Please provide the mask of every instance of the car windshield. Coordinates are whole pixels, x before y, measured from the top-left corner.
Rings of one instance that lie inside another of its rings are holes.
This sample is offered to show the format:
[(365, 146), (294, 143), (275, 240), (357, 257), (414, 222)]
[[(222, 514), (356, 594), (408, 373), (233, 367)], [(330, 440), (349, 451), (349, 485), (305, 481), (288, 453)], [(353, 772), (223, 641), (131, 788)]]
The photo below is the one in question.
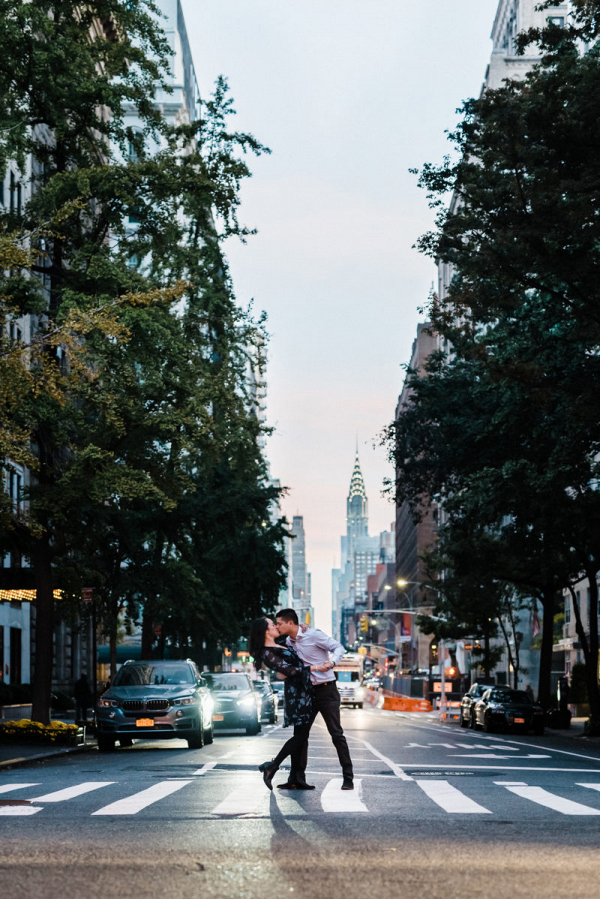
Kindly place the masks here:
[(279, 681), (271, 684), (272, 688), (274, 691), (283, 692), (284, 688), (284, 683), (283, 681)]
[(526, 691), (515, 690), (511, 690), (510, 693), (505, 694), (505, 698), (507, 701), (528, 704), (532, 704), (532, 699)]
[(256, 690), (260, 692), (267, 693), (269, 692), (269, 688), (268, 684), (259, 682), (254, 682), (255, 691)]
[(248, 679), (244, 675), (216, 674), (205, 673), (204, 676), (210, 689), (214, 689), (224, 691), (248, 690), (250, 688)]
[(115, 676), (114, 686), (180, 685), (179, 684), (192, 685), (196, 682), (190, 666), (184, 663), (173, 665), (162, 664), (158, 662), (154, 664), (146, 664), (124, 665)]

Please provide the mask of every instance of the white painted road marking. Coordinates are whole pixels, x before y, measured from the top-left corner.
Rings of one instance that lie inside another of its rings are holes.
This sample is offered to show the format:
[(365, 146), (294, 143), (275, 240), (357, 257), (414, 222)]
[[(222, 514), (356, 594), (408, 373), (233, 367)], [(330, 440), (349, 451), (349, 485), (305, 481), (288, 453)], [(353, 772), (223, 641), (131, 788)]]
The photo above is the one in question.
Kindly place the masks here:
[(365, 806), (360, 797), (362, 785), (360, 780), (354, 780), (354, 791), (344, 791), (341, 789), (343, 782), (343, 778), (336, 778), (329, 781), (326, 786), (321, 795), (321, 805), (324, 811), (328, 813), (345, 813), (368, 812), (368, 808)]
[(600, 815), (600, 810), (589, 807), (553, 794), (540, 787), (528, 786), (507, 786), (506, 789), (524, 798), (543, 806), (554, 810), (566, 815), (576, 815), (581, 816)]
[(578, 783), (577, 785), (585, 788), (593, 790), (600, 791), (600, 783)]
[(211, 815), (242, 815), (255, 813), (269, 795), (269, 792), (262, 782), (253, 774), (249, 776), (242, 773), (239, 775), (239, 785), (231, 792), (212, 810)]
[(93, 815), (132, 815), (154, 803), (177, 791), (186, 785), (194, 782), (190, 780), (164, 781), (129, 797), (110, 804), (93, 813)]
[(445, 780), (433, 781), (435, 780), (417, 780), (416, 782), (421, 789), (435, 802), (448, 813), (455, 814), (491, 814), (491, 812), (468, 797)]
[(39, 783), (21, 783), (19, 784), (10, 784), (0, 785), (0, 794), (9, 792), (20, 789), (32, 787), (40, 785)]
[(208, 771), (213, 769), (219, 763), (217, 761), (207, 763), (199, 769), (193, 772), (194, 776), (201, 776), (208, 772)]
[(17, 816), (32, 815), (42, 810), (42, 807), (24, 806), (9, 806), (5, 807), (0, 807), (0, 816)]
[(50, 803), (64, 801), (106, 786), (111, 785), (116, 782), (85, 782), (74, 786), (36, 797), (31, 802)]

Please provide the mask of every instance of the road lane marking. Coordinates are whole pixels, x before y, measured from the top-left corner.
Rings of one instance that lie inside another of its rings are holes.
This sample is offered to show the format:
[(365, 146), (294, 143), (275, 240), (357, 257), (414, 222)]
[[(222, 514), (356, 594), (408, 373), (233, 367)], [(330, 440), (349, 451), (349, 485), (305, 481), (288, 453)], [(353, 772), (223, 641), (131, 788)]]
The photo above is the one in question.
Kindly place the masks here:
[(447, 812), (451, 814), (491, 814), (491, 811), (478, 804), (460, 791), (444, 780), (435, 781), (427, 780), (417, 780), (416, 782), (421, 789), (437, 804)]
[[(599, 756), (590, 756), (575, 752), (558, 749), (554, 747), (549, 748), (547, 746), (529, 743), (524, 743), (520, 741), (507, 739), (507, 743), (528, 748), (535, 748), (548, 750), (553, 753), (557, 753), (597, 762), (600, 762)], [(408, 713), (396, 712), (395, 715), (410, 721), (412, 726), (418, 729), (431, 730), (430, 725), (437, 725), (439, 729), (447, 732), (448, 724), (440, 724), (438, 720), (433, 720), (423, 723), (422, 720), (419, 724), (413, 723), (419, 719), (407, 718)], [(498, 736), (488, 737), (478, 732), (477, 739), (499, 740)], [(379, 715), (374, 710), (372, 715)], [(505, 748), (508, 752), (509, 745)]]
[(557, 772), (587, 774), (600, 774), (600, 769), (592, 769), (556, 767), (512, 765), (505, 766), (478, 764), (469, 765), (458, 763), (415, 763), (405, 762), (403, 766), (411, 770), (420, 768), (427, 769), (433, 768), (442, 769), (463, 769), (475, 771), (484, 770), (494, 770), (546, 772)]
[(32, 787), (40, 785), (39, 783), (21, 783), (19, 784), (10, 784), (0, 785), (0, 794), (9, 792), (20, 789)]
[(212, 810), (211, 815), (243, 815), (255, 813), (269, 795), (266, 787), (258, 780), (254, 774), (249, 775), (245, 772), (239, 772), (239, 785), (231, 792)]
[(124, 799), (119, 800), (108, 805), (93, 813), (94, 816), (119, 815), (132, 815), (154, 803), (179, 790), (186, 785), (194, 782), (190, 780), (177, 780), (161, 782), (149, 788)]
[(577, 785), (585, 788), (597, 791), (600, 791), (600, 784), (596, 783), (578, 783)]
[(64, 801), (92, 791), (116, 783), (114, 782), (85, 782), (74, 786), (56, 791), (40, 796), (38, 796), (31, 800), (32, 802), (47, 803)]
[(503, 781), (499, 782), (494, 782), (495, 785), (504, 786), (508, 787), (509, 786), (526, 786), (528, 785), (524, 782), (516, 782)]
[(467, 754), (452, 754), (448, 757), (453, 758), (457, 757), (464, 758), (497, 759), (504, 760), (511, 759), (518, 760), (551, 758), (551, 755), (529, 754), (517, 757), (492, 753), (469, 753)]
[(393, 772), (397, 777), (404, 781), (411, 781), (414, 779), (406, 774), (401, 767), (374, 748), (370, 743), (359, 738), (351, 737), (353, 739), (362, 743), (379, 759), (385, 763)]
[(562, 797), (555, 795), (540, 787), (528, 786), (507, 786), (506, 789), (523, 798), (566, 815), (589, 816), (596, 816), (600, 815), (600, 810), (592, 808)]
[(199, 769), (193, 772), (193, 776), (201, 776), (211, 770), (220, 763), (217, 761), (207, 763)]
[(32, 815), (43, 810), (42, 807), (24, 806), (8, 806), (0, 808), (0, 816), (15, 816)]
[(360, 780), (354, 780), (354, 791), (344, 791), (341, 789), (343, 782), (343, 778), (336, 778), (329, 781), (326, 786), (321, 795), (321, 805), (324, 812), (331, 813), (368, 813), (368, 809), (361, 799), (361, 795), (362, 785)]

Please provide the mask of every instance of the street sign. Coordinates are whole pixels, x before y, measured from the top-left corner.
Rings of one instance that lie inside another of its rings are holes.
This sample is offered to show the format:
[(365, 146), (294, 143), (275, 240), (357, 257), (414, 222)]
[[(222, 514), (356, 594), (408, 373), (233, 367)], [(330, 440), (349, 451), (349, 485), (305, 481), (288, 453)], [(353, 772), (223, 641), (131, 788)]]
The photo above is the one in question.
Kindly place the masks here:
[(93, 602), (93, 588), (89, 587), (83, 587), (82, 590), (82, 599), (84, 603), (89, 603)]
[(434, 682), (433, 687), (433, 692), (440, 693), (442, 692), (442, 683), (440, 682)]

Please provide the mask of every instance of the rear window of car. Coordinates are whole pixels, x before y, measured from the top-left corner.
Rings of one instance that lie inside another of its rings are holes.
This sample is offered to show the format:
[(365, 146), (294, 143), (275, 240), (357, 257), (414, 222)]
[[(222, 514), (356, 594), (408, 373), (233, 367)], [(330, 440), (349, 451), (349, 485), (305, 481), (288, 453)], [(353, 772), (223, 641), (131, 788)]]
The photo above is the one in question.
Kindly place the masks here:
[(139, 686), (172, 685), (184, 684), (190, 685), (195, 683), (195, 678), (189, 664), (167, 665), (157, 663), (150, 665), (125, 665), (118, 671), (113, 683), (114, 686)]
[(251, 688), (249, 680), (244, 675), (223, 675), (206, 673), (203, 675), (210, 689), (229, 690), (233, 691), (238, 690), (247, 690)]
[(261, 682), (254, 682), (254, 686), (255, 690), (260, 691), (258, 692), (269, 693), (270, 691), (270, 687), (267, 683)]

